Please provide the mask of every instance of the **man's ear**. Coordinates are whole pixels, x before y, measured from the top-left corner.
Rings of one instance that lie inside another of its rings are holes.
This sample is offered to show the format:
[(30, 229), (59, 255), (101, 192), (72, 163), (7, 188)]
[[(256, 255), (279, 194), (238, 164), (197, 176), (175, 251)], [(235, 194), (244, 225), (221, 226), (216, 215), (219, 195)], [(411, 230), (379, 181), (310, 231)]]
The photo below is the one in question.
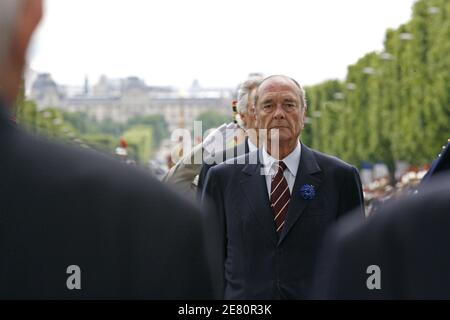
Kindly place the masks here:
[(20, 4), (17, 16), (16, 23), (12, 45), (12, 55), (13, 59), (21, 64), (25, 62), (27, 52), (29, 43), (32, 36), (42, 18), (43, 12), (43, 0), (22, 0), (21, 4)]
[(260, 117), (259, 119), (258, 112), (255, 106), (252, 107), (253, 112), (252, 112), (254, 119), (255, 124), (257, 128), (261, 128)]
[(300, 109), (303, 111), (301, 111), (302, 113), (301, 118), (302, 116), (302, 128), (300, 129), (304, 130), (306, 118), (307, 111), (307, 107), (306, 106)]
[(245, 126), (247, 125), (249, 115), (244, 113), (240, 113), (240, 111), (238, 114), (241, 122), (243, 123), (239, 124)]

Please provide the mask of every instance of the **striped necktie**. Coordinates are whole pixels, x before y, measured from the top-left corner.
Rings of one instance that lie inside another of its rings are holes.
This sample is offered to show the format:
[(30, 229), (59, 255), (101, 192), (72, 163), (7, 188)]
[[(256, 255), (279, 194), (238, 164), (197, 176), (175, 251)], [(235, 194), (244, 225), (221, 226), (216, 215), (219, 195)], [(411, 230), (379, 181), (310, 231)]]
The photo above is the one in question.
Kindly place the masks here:
[(278, 170), (274, 177), (272, 178), (271, 187), (271, 194), (270, 198), (272, 211), (273, 211), (275, 224), (277, 233), (280, 235), (282, 230), (285, 223), (286, 215), (288, 210), (288, 206), (290, 201), (290, 192), (288, 184), (286, 179), (284, 176), (284, 170), (287, 168), (284, 162), (279, 162), (277, 166)]

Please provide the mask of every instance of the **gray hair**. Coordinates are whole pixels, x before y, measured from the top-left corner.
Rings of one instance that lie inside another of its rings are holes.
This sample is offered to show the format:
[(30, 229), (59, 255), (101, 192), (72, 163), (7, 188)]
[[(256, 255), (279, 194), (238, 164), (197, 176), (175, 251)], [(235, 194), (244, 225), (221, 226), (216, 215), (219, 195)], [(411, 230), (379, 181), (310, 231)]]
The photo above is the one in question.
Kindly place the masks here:
[(242, 120), (239, 114), (248, 114), (248, 99), (251, 92), (258, 87), (261, 82), (264, 78), (262, 76), (256, 75), (257, 76), (252, 76), (248, 78), (245, 82), (241, 84), (238, 91), (237, 101), (237, 109), (238, 113), (237, 120), (239, 125), (245, 129), (246, 129), (246, 124)]
[(11, 39), (13, 32), (14, 24), (16, 20), (18, 9), (21, 4), (22, 0), (0, 0), (0, 64), (4, 63), (11, 45)]
[[(294, 83), (298, 89), (299, 93), (299, 97), (302, 105), (302, 108), (307, 108), (306, 94), (305, 91), (301, 85), (294, 79), (290, 77), (282, 75), (273, 75), (264, 79), (259, 83), (258, 87), (258, 91), (259, 91), (259, 89), (263, 83), (272, 78), (276, 77), (280, 77), (285, 79)], [(255, 96), (255, 105), (257, 104), (259, 97), (259, 96), (258, 92), (257, 92)]]
[(248, 97), (252, 90), (257, 88), (264, 78), (259, 76), (255, 76), (250, 78), (240, 85), (238, 92), (237, 102), (237, 109), (239, 113), (247, 113), (247, 111)]

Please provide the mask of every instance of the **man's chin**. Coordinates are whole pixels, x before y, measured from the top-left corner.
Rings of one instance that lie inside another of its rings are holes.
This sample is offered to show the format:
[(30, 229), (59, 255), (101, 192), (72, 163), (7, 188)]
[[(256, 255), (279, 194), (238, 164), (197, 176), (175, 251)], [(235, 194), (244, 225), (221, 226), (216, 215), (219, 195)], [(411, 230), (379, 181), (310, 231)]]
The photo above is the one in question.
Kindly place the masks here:
[(284, 145), (289, 143), (293, 141), (293, 139), (291, 135), (286, 135), (280, 134), (279, 137), (274, 137), (274, 139), (271, 139), (270, 135), (268, 141), (271, 143), (273, 143), (274, 142), (279, 144), (280, 145)]
[(279, 132), (280, 136), (283, 135), (290, 134), (290, 128), (286, 127), (273, 127), (275, 128), (270, 128), (269, 130), (269, 134), (273, 132), (273, 133), (278, 132)]

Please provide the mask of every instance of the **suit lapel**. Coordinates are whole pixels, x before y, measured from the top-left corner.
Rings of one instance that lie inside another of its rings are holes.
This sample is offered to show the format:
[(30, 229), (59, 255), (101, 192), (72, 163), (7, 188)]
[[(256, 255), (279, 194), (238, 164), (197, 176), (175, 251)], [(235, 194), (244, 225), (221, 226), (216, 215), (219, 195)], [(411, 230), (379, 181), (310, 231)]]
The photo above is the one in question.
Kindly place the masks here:
[(319, 189), (322, 179), (320, 174), (321, 170), (312, 151), (304, 145), (302, 143), (301, 157), (297, 176), (293, 188), (285, 225), (279, 239), (278, 245), (280, 245), (291, 229), (304, 212), (308, 205), (310, 200), (303, 199), (300, 193), (300, 188), (306, 184), (314, 186), (316, 191)]
[(240, 182), (245, 197), (251, 208), (252, 213), (257, 221), (259, 222), (275, 245), (278, 240), (277, 239), (276, 231), (267, 190), (265, 176), (261, 174), (261, 170), (263, 167), (260, 161), (260, 155), (258, 151), (255, 151), (249, 154), (250, 157), (257, 155), (257, 164), (247, 164), (242, 171), (242, 178)]

